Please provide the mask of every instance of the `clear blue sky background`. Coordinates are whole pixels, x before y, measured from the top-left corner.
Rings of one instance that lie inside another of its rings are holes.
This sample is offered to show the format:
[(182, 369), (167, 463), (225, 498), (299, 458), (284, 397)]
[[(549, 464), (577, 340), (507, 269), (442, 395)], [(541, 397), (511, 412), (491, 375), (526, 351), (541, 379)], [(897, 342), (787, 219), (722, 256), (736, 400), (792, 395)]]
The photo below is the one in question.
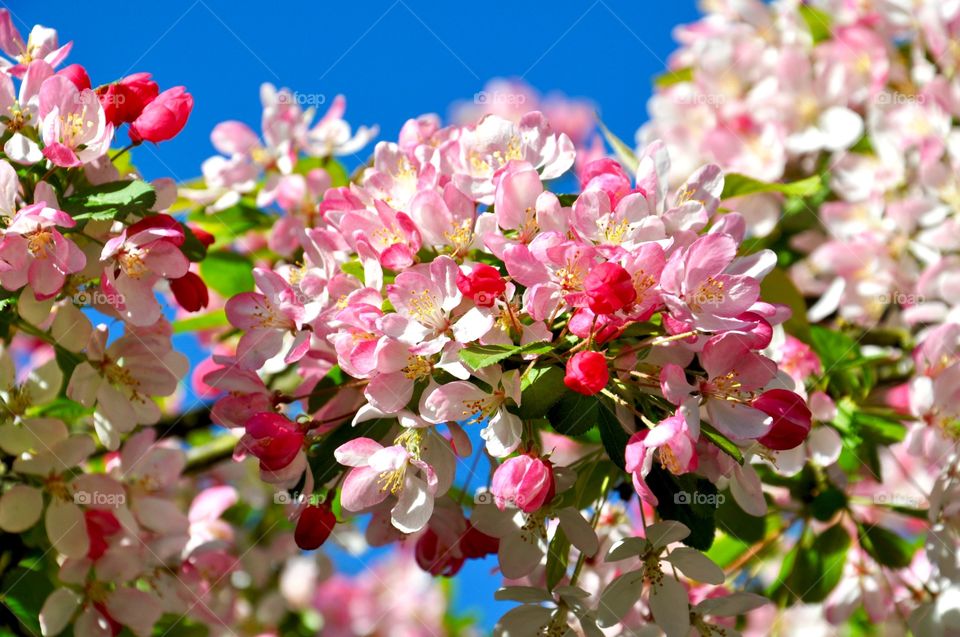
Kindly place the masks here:
[[(85, 64), (95, 86), (141, 70), (151, 72), (162, 88), (184, 84), (195, 97), (195, 109), (182, 135), (156, 148), (141, 147), (134, 152), (135, 162), (148, 178), (169, 175), (183, 181), (198, 175), (201, 162), (213, 153), (208, 132), (222, 119), (240, 119), (259, 129), (259, 85), (265, 80), (303, 94), (347, 95), (347, 120), (354, 124), (380, 124), (382, 139), (393, 139), (406, 119), (430, 111), (446, 116), (452, 101), (471, 98), (492, 77), (521, 77), (542, 92), (556, 91), (593, 100), (607, 126), (628, 142), (645, 119), (652, 78), (662, 71), (673, 47), (671, 28), (698, 17), (694, 0), (609, 0), (532, 3), (509, 0), (469, 3), (452, 1), (372, 0), (337, 2), (249, 2), (218, 0), (115, 1), (17, 0), (0, 3), (12, 11), (16, 25), (25, 34), (35, 22), (59, 29), (61, 41), (75, 40), (69, 61)], [(509, 606), (491, 602), (498, 578), (490, 577), (491, 561), (467, 565), (458, 581), (458, 608), (478, 610), (487, 628)], [(342, 566), (355, 571), (362, 566), (344, 557)]]

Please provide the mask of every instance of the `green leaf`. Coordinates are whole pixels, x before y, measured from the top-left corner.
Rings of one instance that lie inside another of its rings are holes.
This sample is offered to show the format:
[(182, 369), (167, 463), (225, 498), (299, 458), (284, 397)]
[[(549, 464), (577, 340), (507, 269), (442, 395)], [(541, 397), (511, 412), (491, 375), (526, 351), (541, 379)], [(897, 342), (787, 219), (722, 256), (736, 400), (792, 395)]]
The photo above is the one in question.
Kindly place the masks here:
[(599, 423), (600, 401), (594, 396), (587, 396), (575, 392), (569, 391), (560, 395), (559, 401), (548, 411), (548, 419), (552, 427), (559, 433), (570, 436), (582, 435)]
[(716, 530), (716, 512), (720, 499), (716, 486), (709, 481), (691, 474), (676, 476), (660, 467), (654, 466), (646, 478), (646, 482), (658, 500), (657, 511), (662, 519), (679, 521), (691, 529), (691, 533), (682, 543), (702, 551), (709, 550), (713, 542)]
[(459, 351), (460, 357), (463, 362), (474, 370), (479, 370), (497, 363), (513, 355), (529, 353), (540, 354), (551, 351), (553, 346), (543, 341), (539, 341), (525, 345), (505, 345), (493, 344), (489, 345), (473, 344)]
[(184, 235), (184, 242), (180, 247), (184, 255), (192, 262), (201, 262), (205, 257), (207, 252), (207, 248), (197, 237), (191, 228), (185, 224), (181, 224)]
[(598, 120), (599, 125), (605, 138), (614, 151), (617, 158), (631, 174), (636, 173), (639, 163), (639, 161), (632, 148), (625, 143), (618, 137), (610, 131), (602, 121)]
[(819, 191), (821, 184), (821, 179), (819, 175), (814, 175), (798, 181), (787, 183), (766, 182), (738, 173), (725, 173), (724, 188), (720, 199), (727, 199), (750, 194), (776, 192), (791, 196), (811, 196)]
[(526, 420), (544, 417), (548, 412), (564, 395), (567, 390), (564, 382), (565, 370), (553, 365), (548, 366), (536, 366), (532, 368), (524, 375), (521, 385), (521, 403), (518, 410), (518, 414), (521, 418)]
[(761, 284), (761, 297), (764, 301), (788, 306), (791, 310), (791, 316), (784, 324), (784, 329), (790, 334), (805, 342), (810, 342), (810, 327), (807, 317), (807, 307), (804, 297), (784, 270), (780, 268), (775, 268), (765, 276)]
[(243, 201), (225, 210), (209, 213), (202, 209), (193, 212), (188, 215), (188, 219), (216, 237), (215, 246), (221, 246), (230, 243), (234, 238), (255, 231), (271, 228), (277, 217), (261, 210), (250, 201)]
[(701, 434), (722, 451), (737, 461), (739, 465), (744, 465), (744, 458), (741, 451), (737, 445), (707, 423), (701, 421)]
[(23, 625), (36, 635), (40, 635), (39, 613), (46, 598), (53, 590), (53, 586), (48, 577), (40, 572), (17, 567), (5, 575), (0, 593), (0, 600)]
[(808, 4), (803, 4), (798, 7), (799, 13), (806, 23), (810, 31), (814, 45), (831, 37), (831, 26), (832, 20), (831, 16), (822, 10)]
[(693, 81), (693, 67), (685, 67), (680, 69), (667, 71), (659, 75), (654, 78), (654, 85), (658, 88), (665, 88), (680, 83)]
[(723, 498), (722, 502), (718, 499), (718, 505), (715, 518), (719, 529), (730, 536), (749, 544), (760, 542), (765, 536), (765, 518), (751, 515), (745, 512), (736, 502), (728, 491), (722, 494)]
[(142, 180), (123, 180), (102, 184), (81, 190), (63, 199), (60, 203), (61, 208), (71, 214), (76, 221), (122, 219), (131, 214), (147, 215), (156, 201), (156, 193), (152, 185)]
[(847, 498), (843, 492), (834, 488), (828, 488), (817, 495), (810, 504), (810, 511), (815, 519), (826, 522), (830, 520), (837, 512), (845, 507), (847, 503)]
[(200, 331), (225, 326), (229, 324), (224, 309), (217, 309), (200, 315), (174, 321), (172, 325), (173, 331), (176, 334)]
[(571, 545), (562, 528), (558, 527), (553, 538), (550, 543), (548, 548), (546, 568), (546, 577), (548, 590), (552, 591), (563, 578), (566, 574), (569, 561), (569, 554)]
[(879, 564), (896, 569), (905, 568), (911, 564), (915, 548), (903, 538), (886, 528), (879, 526), (865, 526), (861, 525), (859, 529), (859, 536), (861, 545)]
[(212, 289), (222, 296), (228, 298), (240, 293), (253, 291), (255, 286), (252, 270), (254, 265), (249, 258), (240, 254), (224, 250), (210, 252), (200, 266), (200, 273), (205, 283)]
[(335, 429), (311, 448), (308, 454), (316, 485), (324, 485), (339, 473), (347, 469), (336, 461), (334, 451), (343, 444), (356, 438), (365, 437), (380, 441), (396, 423), (396, 419), (377, 419), (359, 423), (352, 427), (346, 424)]
[(775, 589), (774, 595), (784, 600), (800, 600), (806, 603), (817, 603), (823, 601), (836, 586), (842, 575), (851, 539), (841, 524), (832, 526), (809, 543), (809, 534), (805, 535), (787, 555), (783, 562)]
[(616, 415), (615, 410), (605, 402), (598, 400), (598, 424), (601, 441), (610, 460), (621, 470), (625, 470), (625, 449), (630, 437), (624, 429)]

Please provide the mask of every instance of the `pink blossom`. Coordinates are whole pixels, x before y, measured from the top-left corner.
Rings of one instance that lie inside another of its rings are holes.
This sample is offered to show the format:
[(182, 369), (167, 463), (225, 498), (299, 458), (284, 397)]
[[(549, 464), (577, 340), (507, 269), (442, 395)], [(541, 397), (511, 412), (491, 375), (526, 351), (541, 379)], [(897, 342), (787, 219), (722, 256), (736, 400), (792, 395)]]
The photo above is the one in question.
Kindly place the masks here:
[(555, 486), (551, 462), (535, 456), (523, 454), (506, 460), (495, 470), (491, 484), (491, 492), (494, 496), (497, 506), (503, 511), (508, 504), (530, 514), (539, 509), (551, 500), (555, 492)]
[(79, 90), (67, 77), (56, 75), (44, 81), (40, 88), (38, 112), (43, 143), (43, 155), (59, 167), (76, 167), (98, 158), (108, 150), (113, 136), (113, 126), (107, 123), (102, 107), (95, 93), (91, 89)]
[(84, 254), (74, 243), (66, 238), (58, 231), (56, 227), (71, 228), (76, 224), (67, 213), (48, 206), (45, 202), (38, 202), (17, 212), (0, 241), (0, 283), (8, 290), (18, 290), (29, 283), (38, 301), (56, 296), (65, 283), (66, 276), (79, 272), (84, 268), (86, 261)]

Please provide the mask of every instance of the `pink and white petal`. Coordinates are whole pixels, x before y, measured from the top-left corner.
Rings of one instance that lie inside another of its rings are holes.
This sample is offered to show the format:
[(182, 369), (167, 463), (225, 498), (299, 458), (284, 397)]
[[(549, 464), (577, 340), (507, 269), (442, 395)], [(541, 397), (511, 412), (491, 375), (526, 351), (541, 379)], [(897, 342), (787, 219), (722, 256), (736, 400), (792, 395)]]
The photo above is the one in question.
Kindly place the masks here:
[(387, 497), (387, 492), (381, 489), (379, 484), (380, 472), (368, 467), (359, 467), (351, 470), (344, 481), (342, 486), (341, 503), (344, 509), (354, 512), (360, 512), (377, 505)]
[(667, 637), (688, 637), (690, 632), (690, 622), (689, 613), (684, 610), (688, 607), (689, 600), (686, 588), (679, 582), (671, 576), (665, 574), (659, 585), (652, 585), (649, 604), (656, 624), (663, 630)]
[(488, 398), (488, 394), (474, 384), (467, 381), (456, 381), (442, 385), (436, 385), (426, 390), (421, 399), (419, 409), (421, 416), (426, 420), (433, 423), (458, 422), (471, 418), (475, 416), (470, 406)]
[(61, 633), (69, 623), (80, 604), (82, 598), (70, 588), (63, 587), (55, 590), (45, 600), (39, 615), (40, 626), (43, 637), (53, 637)]
[(154, 626), (164, 612), (157, 597), (146, 592), (126, 587), (122, 587), (113, 592), (106, 601), (106, 607), (111, 616), (118, 622), (126, 626), (138, 637), (149, 637)]
[(480, 435), (486, 442), (486, 451), (495, 457), (501, 458), (505, 457), (517, 449), (521, 442), (522, 420), (516, 415), (501, 408), (489, 421), (488, 425), (481, 430)]
[(370, 457), (375, 453), (383, 448), (381, 444), (369, 438), (360, 437), (343, 444), (334, 451), (335, 460), (343, 465), (353, 467), (364, 467), (368, 465)]
[(89, 540), (86, 529), (84, 515), (80, 508), (71, 502), (65, 502), (54, 499), (47, 508), (45, 519), (45, 525), (48, 537), (55, 549), (67, 557), (80, 558), (87, 554), (89, 547)]
[(391, 519), (394, 526), (404, 533), (415, 533), (424, 528), (432, 515), (434, 507), (434, 497), (426, 483), (409, 470), (405, 477), (404, 484), (398, 498), (398, 503), (391, 509)]
[(712, 425), (723, 434), (735, 441), (755, 439), (765, 435), (772, 424), (773, 418), (761, 411), (749, 406), (717, 398), (711, 398), (706, 401), (706, 410)]
[(26, 485), (15, 485), (0, 497), (0, 529), (10, 533), (21, 533), (32, 527), (39, 519), (43, 511), (43, 497), (41, 489)]
[(395, 373), (379, 374), (373, 378), (364, 390), (364, 394), (374, 407), (388, 414), (394, 414), (405, 408), (413, 396), (414, 384), (403, 372), (393, 372)]

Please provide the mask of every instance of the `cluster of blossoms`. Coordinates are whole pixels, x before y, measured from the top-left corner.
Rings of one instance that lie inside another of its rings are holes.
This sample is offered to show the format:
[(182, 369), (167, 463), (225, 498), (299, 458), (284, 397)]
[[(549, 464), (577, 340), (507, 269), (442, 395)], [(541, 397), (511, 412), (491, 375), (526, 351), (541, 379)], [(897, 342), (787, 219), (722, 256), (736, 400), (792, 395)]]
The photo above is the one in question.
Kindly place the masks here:
[[(886, 624), (892, 631), (908, 625), (915, 634), (953, 634), (960, 626), (957, 615), (959, 529), (953, 502), (957, 477), (957, 418), (955, 370), (959, 369), (956, 282), (960, 268), (956, 240), (960, 109), (957, 46), (960, 5), (932, 1), (862, 3), (821, 0), (810, 2), (714, 2), (703, 20), (676, 30), (680, 44), (650, 103), (651, 122), (638, 131), (638, 140), (663, 139), (681, 166), (707, 161), (761, 180), (781, 183), (752, 191), (732, 203), (749, 218), (755, 244), (775, 249), (795, 298), (807, 298), (806, 319), (845, 334), (832, 338), (847, 351), (831, 359), (814, 384), (834, 400), (812, 394), (810, 404), (843, 435), (847, 454), (864, 458), (868, 469), (830, 475), (830, 488), (873, 499), (873, 507), (851, 509), (843, 521), (857, 548), (844, 549), (846, 574), (821, 607), (804, 606), (795, 612), (815, 617), (828, 629), (848, 621)], [(870, 528), (881, 521), (895, 532), (883, 538), (901, 547), (900, 559), (871, 554)], [(801, 332), (793, 334), (822, 349), (827, 332)], [(890, 506), (920, 516), (920, 520), (888, 515)], [(916, 552), (899, 544), (925, 540), (926, 550)], [(869, 368), (864, 374), (850, 374), (850, 365)], [(804, 598), (806, 602), (823, 602), (823, 595)]]
[[(732, 597), (724, 606), (699, 600), (729, 594), (721, 570), (702, 554), (713, 538), (677, 522), (657, 541), (671, 504), (687, 511), (684, 488), (730, 488), (734, 509), (764, 516), (768, 507), (752, 457), (802, 466), (813, 417), (805, 405), (805, 386), (775, 361), (790, 308), (761, 300), (760, 284), (777, 263), (773, 251), (737, 254), (746, 232), (744, 217), (721, 206), (725, 177), (715, 165), (704, 166), (674, 191), (667, 187), (670, 161), (661, 142), (643, 149), (633, 175), (611, 158), (587, 159), (579, 169), (580, 195), (555, 194), (544, 183), (563, 176), (576, 162), (576, 145), (537, 110), (512, 119), (489, 113), (467, 124), (442, 127), (436, 115), (406, 122), (396, 142), (378, 142), (371, 163), (348, 182), (329, 156), (317, 157), (301, 135), (268, 139), (276, 126), (277, 104), (292, 104), (292, 92), (264, 88), (264, 147), (236, 143), (240, 126), (222, 123), (212, 135), (215, 146), (231, 156), (212, 158), (204, 166), (251, 165), (251, 158), (296, 147), (305, 156), (272, 166), (251, 190), (247, 181), (197, 185), (190, 196), (206, 205), (190, 214), (191, 222), (227, 240), (216, 245), (253, 269), (248, 289), (233, 293), (222, 306), (232, 331), (194, 378), (215, 397), (212, 419), (240, 435), (235, 457), (256, 457), (264, 481), (297, 495), (295, 539), (303, 549), (315, 549), (350, 525), (350, 514), (370, 514), (364, 533), (370, 546), (404, 541), (421, 568), (434, 575), (454, 576), (466, 561), (495, 554), (504, 578), (526, 581), (554, 606), (537, 605), (537, 615), (506, 616), (498, 629), (512, 635), (572, 629), (590, 632), (656, 623), (673, 635), (686, 635), (692, 626), (706, 632), (720, 616), (741, 614), (764, 602), (756, 596)], [(598, 533), (603, 503), (617, 492), (633, 503), (630, 539), (640, 571), (619, 566), (621, 550), (604, 558)], [(264, 239), (229, 233), (234, 215), (254, 208), (263, 216)], [(494, 466), (487, 486), (470, 495), (471, 463), (484, 454)], [(685, 574), (663, 579), (659, 558)], [(294, 106), (284, 117), (299, 123), (308, 117)], [(783, 360), (803, 371), (803, 361)]]
[[(0, 405), (0, 571), (3, 627), (15, 634), (98, 636), (152, 634), (156, 625), (168, 630), (186, 616), (220, 634), (247, 615), (231, 578), (240, 573), (265, 588), (279, 575), (265, 565), (296, 555), (292, 532), (277, 533), (273, 547), (230, 525), (220, 516), (238, 502), (243, 473), (239, 464), (187, 476), (192, 461), (182, 443), (171, 437), (164, 411), (175, 404), (178, 384), (188, 373), (187, 357), (173, 349), (170, 305), (176, 303), (184, 312), (201, 310), (209, 296), (192, 263), (202, 259), (205, 240), (166, 212), (177, 196), (172, 179), (145, 182), (130, 166), (126, 153), (136, 145), (169, 141), (182, 130), (192, 109), (192, 97), (180, 86), (161, 91), (149, 74), (139, 73), (96, 86), (80, 64), (62, 66), (72, 44), (59, 45), (57, 31), (36, 25), (24, 41), (5, 8), (0, 13), (0, 118)], [(270, 498), (257, 480), (246, 480), (253, 494)], [(125, 127), (130, 146), (110, 151)], [(165, 422), (166, 427), (134, 429)]]

